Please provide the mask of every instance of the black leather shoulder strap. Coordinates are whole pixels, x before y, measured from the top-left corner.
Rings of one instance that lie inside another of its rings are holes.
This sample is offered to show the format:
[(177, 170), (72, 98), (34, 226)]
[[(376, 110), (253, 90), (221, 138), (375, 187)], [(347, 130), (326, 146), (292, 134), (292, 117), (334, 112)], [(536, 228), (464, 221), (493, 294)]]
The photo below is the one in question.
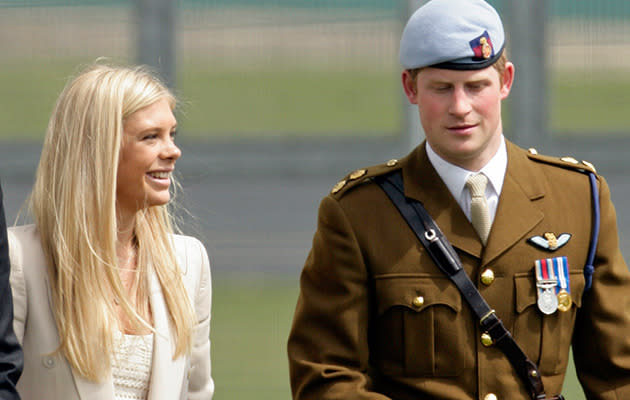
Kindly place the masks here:
[[(399, 170), (391, 174), (379, 176), (374, 178), (376, 182), (386, 193), (417, 237), (422, 243), (435, 263), (455, 284), (479, 320), (483, 331), (488, 333), (496, 344), (505, 354), (528, 389), (533, 399), (546, 399), (543, 383), (536, 364), (529, 359), (515, 341), (496, 314), (490, 307), (467, 275), (455, 250), (434, 221), (420, 202), (405, 197), (402, 177)], [(552, 398), (562, 399), (561, 395)]]

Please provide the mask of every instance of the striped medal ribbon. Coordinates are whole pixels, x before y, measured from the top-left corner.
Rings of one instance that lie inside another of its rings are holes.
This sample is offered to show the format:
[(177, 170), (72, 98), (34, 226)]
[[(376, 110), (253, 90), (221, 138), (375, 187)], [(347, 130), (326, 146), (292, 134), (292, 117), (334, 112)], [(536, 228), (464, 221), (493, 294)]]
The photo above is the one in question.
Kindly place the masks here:
[(567, 258), (563, 256), (554, 258), (535, 260), (535, 266), (537, 293), (537, 304), (540, 311), (547, 315), (554, 313), (556, 310), (567, 311), (571, 308), (572, 301), (570, 296), (569, 279)]

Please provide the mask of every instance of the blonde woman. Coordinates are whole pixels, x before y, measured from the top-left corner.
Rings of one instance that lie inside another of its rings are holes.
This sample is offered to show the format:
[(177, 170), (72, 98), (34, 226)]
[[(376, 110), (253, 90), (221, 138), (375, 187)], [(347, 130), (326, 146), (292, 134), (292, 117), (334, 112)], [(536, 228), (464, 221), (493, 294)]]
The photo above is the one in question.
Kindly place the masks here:
[(84, 71), (68, 84), (59, 97), (50, 120), (30, 201), (30, 208), (35, 224), (10, 228), (11, 281), (15, 306), (14, 329), (24, 349), (25, 368), (18, 387), (23, 399), (73, 400), (150, 399), (212, 399), (214, 387), (210, 369), (210, 325), (211, 287), (209, 263), (205, 247), (195, 238), (173, 234), (168, 207), (173, 168), (181, 153), (174, 140), (177, 122), (173, 114), (176, 99), (167, 88), (142, 67), (109, 66), (97, 64)]

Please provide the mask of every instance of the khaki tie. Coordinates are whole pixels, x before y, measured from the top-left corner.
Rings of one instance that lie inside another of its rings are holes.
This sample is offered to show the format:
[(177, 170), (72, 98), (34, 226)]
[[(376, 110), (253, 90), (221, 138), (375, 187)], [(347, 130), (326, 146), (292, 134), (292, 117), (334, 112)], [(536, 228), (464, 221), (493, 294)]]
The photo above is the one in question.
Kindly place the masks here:
[(488, 181), (486, 176), (480, 173), (478, 174), (472, 175), (467, 179), (466, 186), (470, 191), (471, 195), (471, 204), (470, 208), (471, 216), (471, 222), (485, 247), (491, 226), (490, 216), (487, 201), (485, 195), (485, 191)]

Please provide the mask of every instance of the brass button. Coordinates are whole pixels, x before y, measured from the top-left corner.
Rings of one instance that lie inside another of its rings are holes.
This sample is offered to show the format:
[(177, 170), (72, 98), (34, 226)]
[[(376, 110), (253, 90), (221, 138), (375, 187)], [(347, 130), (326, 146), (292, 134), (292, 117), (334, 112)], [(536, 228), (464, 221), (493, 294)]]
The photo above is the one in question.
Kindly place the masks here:
[(498, 397), (493, 393), (488, 393), (485, 397), (484, 395), (484, 400), (498, 400)]
[(486, 269), (481, 275), (481, 281), (484, 285), (488, 286), (490, 285), (494, 282), (495, 278), (494, 272), (490, 269)]
[(367, 173), (367, 170), (365, 169), (360, 169), (353, 172), (349, 175), (349, 179), (352, 180), (357, 179), (361, 177)]
[(387, 166), (392, 167), (396, 165), (397, 165), (398, 161), (397, 159), (393, 159), (389, 160), (386, 164)]
[(420, 307), (424, 304), (424, 298), (421, 296), (416, 296), (412, 301), (412, 303), (414, 306), (419, 308)]
[(493, 341), (491, 337), (488, 333), (484, 332), (481, 336), (481, 342), (484, 347), (489, 347), (493, 345)]

